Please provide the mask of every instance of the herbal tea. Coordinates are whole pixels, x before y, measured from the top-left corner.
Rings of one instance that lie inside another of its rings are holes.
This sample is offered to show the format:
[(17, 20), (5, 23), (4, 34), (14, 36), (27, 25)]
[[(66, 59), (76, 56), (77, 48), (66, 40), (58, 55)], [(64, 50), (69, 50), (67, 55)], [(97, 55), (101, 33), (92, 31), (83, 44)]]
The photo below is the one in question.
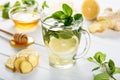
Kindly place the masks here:
[(52, 22), (48, 24), (55, 25), (53, 26), (57, 25), (56, 29), (54, 26), (52, 29), (52, 26), (44, 25), (43, 25), (42, 29), (43, 27), (43, 36), (45, 44), (47, 47), (50, 53), (49, 55), (50, 65), (56, 64), (57, 65), (65, 65), (69, 64), (70, 65), (74, 62), (73, 57), (76, 53), (77, 55), (77, 50), (79, 45), (80, 39), (80, 35), (81, 35), (79, 31), (78, 30), (79, 27), (71, 27), (73, 29), (69, 29), (70, 27), (67, 29), (64, 29), (66, 28), (62, 26), (61, 23), (55, 23), (57, 22), (51, 19), (50, 19), (45, 21), (48, 23), (48, 22)]
[[(77, 59), (84, 55), (88, 50), (89, 48), (89, 42), (90, 38), (88, 33), (85, 29), (84, 31), (81, 27), (83, 25), (81, 24), (83, 20), (82, 15), (83, 14), (77, 13), (78, 14), (73, 14), (71, 7), (66, 4), (63, 4), (62, 7), (62, 11), (57, 11), (53, 13), (52, 14), (48, 13), (50, 9), (46, 10), (41, 13), (43, 13), (41, 19), (42, 23), (42, 27), (43, 37), (45, 45), (48, 49), (49, 53), (49, 63), (52, 67), (63, 68), (67, 68), (73, 66), (75, 64), (76, 60)], [(81, 35), (82, 33), (85, 37), (86, 41), (84, 49), (84, 50), (81, 55), (79, 51), (78, 53), (78, 49), (80, 44), (81, 39)], [(45, 13), (46, 11), (46, 15)]]

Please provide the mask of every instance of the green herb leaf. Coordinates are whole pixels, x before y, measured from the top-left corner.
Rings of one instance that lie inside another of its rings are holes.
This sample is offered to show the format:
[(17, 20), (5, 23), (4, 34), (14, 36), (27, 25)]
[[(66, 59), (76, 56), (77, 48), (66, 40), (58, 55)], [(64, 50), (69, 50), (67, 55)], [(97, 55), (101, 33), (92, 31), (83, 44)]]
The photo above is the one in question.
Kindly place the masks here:
[(104, 54), (101, 52), (97, 52), (94, 56), (94, 58), (97, 62), (101, 64), (101, 63), (105, 61), (106, 57), (106, 54)]
[(46, 2), (45, 0), (42, 5), (42, 9), (46, 8), (44, 7), (48, 8), (49, 8), (49, 7)]
[(52, 18), (57, 19), (61, 19), (62, 15), (64, 15), (64, 12), (62, 11), (58, 11), (52, 14)]
[(10, 2), (8, 2), (4, 4), (4, 8), (9, 8), (10, 4)]
[(100, 69), (100, 67), (97, 67), (93, 69), (91, 70), (94, 71)]
[[(103, 54), (102, 52), (98, 52), (94, 55), (94, 58), (98, 63), (96, 63), (99, 67), (97, 67), (92, 70), (93, 72), (94, 70), (98, 70), (99, 68), (102, 68), (104, 71), (103, 71), (104, 73), (97, 74), (94, 78), (94, 80), (109, 80), (110, 79), (116, 80), (115, 77), (113, 76), (113, 74), (120, 73), (120, 68), (115, 68), (115, 65), (114, 62), (112, 60), (109, 60), (108, 62), (105, 62), (105, 59), (106, 59), (106, 54)], [(89, 60), (92, 61), (92, 58), (90, 57)], [(98, 64), (99, 63), (99, 64)]]
[(19, 7), (21, 5), (19, 1), (16, 1), (14, 5), (12, 6), (15, 7)]
[(114, 74), (115, 74), (119, 73), (120, 75), (120, 67), (116, 67), (115, 70)]
[(73, 17), (69, 17), (63, 20), (65, 26), (67, 26), (71, 25), (73, 21)]
[(47, 29), (43, 27), (43, 33), (45, 34), (44, 37), (44, 41), (48, 41), (49, 44), (51, 32), (49, 29), (47, 32)]
[(67, 30), (65, 31), (60, 31), (58, 34), (60, 38), (64, 39), (68, 39), (72, 38), (73, 34), (71, 31)]
[(93, 62), (93, 58), (91, 57), (87, 58), (88, 61)]
[(67, 26), (71, 25), (73, 21), (73, 17), (71, 16), (63, 15), (62, 14), (61, 19), (65, 26)]
[(35, 0), (22, 0), (22, 3), (28, 6), (31, 6), (35, 4)]
[(107, 62), (102, 63), (105, 65), (109, 63)]
[(63, 4), (62, 7), (63, 11), (65, 15), (70, 16), (72, 15), (72, 11), (71, 7), (66, 4)]
[(109, 72), (110, 76), (111, 74), (112, 76), (115, 71), (115, 65), (113, 61), (111, 60), (109, 60), (108, 65), (110, 70)]
[(52, 34), (50, 34), (56, 38), (59, 38), (59, 34), (58, 36), (57, 32), (52, 32)]
[(10, 10), (6, 8), (2, 10), (2, 18), (7, 19), (9, 19), (8, 11)]
[(99, 73), (101, 74), (97, 74), (94, 78), (94, 80), (109, 80), (110, 78), (110, 76), (106, 73)]
[(82, 14), (75, 14), (74, 16), (74, 20), (77, 21), (82, 22), (83, 20)]
[(64, 14), (64, 15), (61, 16), (61, 19), (64, 20), (68, 18), (68, 16)]
[(61, 21), (63, 15), (64, 15), (63, 11), (56, 11), (56, 12), (51, 15), (53, 16), (49, 16), (44, 19), (45, 22), (46, 20), (51, 18), (56, 19), (60, 21)]
[(7, 19), (9, 19), (8, 11), (9, 11), (10, 2), (8, 2), (4, 4), (4, 8), (2, 10), (2, 18)]
[[(77, 14), (73, 16), (72, 15), (73, 12), (71, 7), (66, 4), (63, 4), (62, 7), (63, 11), (58, 11), (54, 13), (50, 16), (48, 16), (48, 17), (44, 19), (44, 21), (48, 19), (53, 18), (57, 20), (58, 22), (62, 22), (64, 25), (65, 26), (69, 26), (74, 24), (74, 19), (76, 22), (80, 22), (79, 23), (83, 21), (82, 15), (81, 14)], [(43, 9), (44, 7), (46, 3), (43, 3)]]

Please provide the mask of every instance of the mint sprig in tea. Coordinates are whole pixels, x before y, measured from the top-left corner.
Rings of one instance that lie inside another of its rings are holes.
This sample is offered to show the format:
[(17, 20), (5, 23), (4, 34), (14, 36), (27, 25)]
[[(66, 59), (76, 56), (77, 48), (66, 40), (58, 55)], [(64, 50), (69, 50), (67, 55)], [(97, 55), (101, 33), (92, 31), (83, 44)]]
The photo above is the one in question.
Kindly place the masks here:
[(47, 20), (51, 18), (55, 20), (60, 23), (63, 23), (64, 26), (68, 26), (72, 25), (76, 22), (82, 22), (83, 20), (82, 14), (78, 13), (74, 15), (73, 16), (73, 11), (71, 7), (66, 4), (63, 4), (62, 7), (63, 10), (62, 11), (58, 11), (54, 12), (51, 16), (49, 16), (44, 20)]
[(56, 67), (63, 67), (63, 69), (66, 65), (66, 67), (69, 66), (74, 65), (72, 64), (76, 61), (72, 58), (74, 58), (74, 56), (76, 56), (79, 44), (80, 44), (81, 32), (80, 33), (81, 29), (81, 25), (80, 25), (83, 21), (83, 19), (82, 14), (78, 13), (77, 14), (73, 14), (73, 10), (72, 9), (69, 5), (65, 4), (62, 5), (62, 10), (57, 11), (51, 14), (52, 15), (47, 15), (47, 17), (45, 13), (42, 14), (45, 15), (44, 19), (40, 19), (42, 20), (42, 29), (44, 42), (49, 51), (49, 57), (50, 65)]
[[(43, 27), (45, 35), (44, 36), (45, 38), (44, 39), (48, 41), (45, 41), (49, 43), (50, 37), (52, 37), (52, 36), (58, 39), (68, 39), (73, 37), (71, 36), (76, 36), (78, 39), (80, 34), (79, 35), (79, 31), (80, 27), (78, 26), (74, 26), (74, 24), (79, 23), (81, 22), (82, 24), (83, 19), (82, 14), (78, 14), (80, 13), (73, 15), (73, 11), (71, 7), (66, 4), (63, 4), (62, 7), (63, 11), (58, 11), (54, 12), (51, 16), (47, 16), (44, 20), (44, 23), (46, 23), (50, 24)], [(46, 28), (46, 27), (50, 29), (48, 31)]]

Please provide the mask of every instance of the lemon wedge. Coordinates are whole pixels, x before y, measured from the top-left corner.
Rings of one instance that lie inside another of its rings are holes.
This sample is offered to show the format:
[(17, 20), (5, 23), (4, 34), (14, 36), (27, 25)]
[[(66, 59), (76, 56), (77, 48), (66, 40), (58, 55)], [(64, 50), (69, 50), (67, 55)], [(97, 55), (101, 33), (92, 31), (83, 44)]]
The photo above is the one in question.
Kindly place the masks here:
[(96, 1), (97, 0), (84, 0), (83, 4), (82, 5), (82, 13), (84, 17), (88, 20), (92, 20), (96, 18), (99, 12), (99, 6)]
[(50, 39), (49, 46), (52, 51), (56, 54), (65, 54), (74, 53), (72, 52), (76, 51), (77, 45), (78, 47), (79, 42), (78, 38), (75, 36), (71, 37), (73, 38), (67, 39), (58, 39), (54, 37), (51, 37)]

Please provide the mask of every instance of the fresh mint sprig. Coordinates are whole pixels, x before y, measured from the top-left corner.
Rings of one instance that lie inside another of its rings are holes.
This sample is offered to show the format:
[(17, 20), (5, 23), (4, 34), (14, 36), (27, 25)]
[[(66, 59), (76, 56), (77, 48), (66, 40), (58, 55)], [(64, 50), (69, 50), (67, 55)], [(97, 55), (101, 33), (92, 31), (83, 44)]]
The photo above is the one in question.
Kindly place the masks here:
[(46, 8), (44, 7), (48, 8), (49, 8), (49, 7), (46, 2), (45, 0), (42, 4), (42, 9)]
[[(10, 19), (9, 18), (8, 12), (11, 6), (10, 6), (10, 2), (5, 3), (4, 5), (0, 5), (0, 10), (2, 10), (2, 18), (6, 19)], [(12, 4), (12, 7), (17, 7), (22, 5), (20, 4), (26, 5), (27, 6), (31, 6), (35, 5), (36, 1), (35, 3), (35, 0), (20, 0), (23, 2), (21, 4), (19, 0), (18, 2), (17, 0), (14, 4), (13, 6)], [(34, 11), (37, 11), (37, 7), (36, 7)]]
[(10, 2), (8, 2), (3, 5), (2, 13), (2, 17), (5, 19), (9, 19), (8, 10), (9, 12)]
[(115, 75), (113, 74), (120, 73), (120, 68), (116, 67), (114, 61), (110, 59), (107, 63), (106, 60), (106, 54), (105, 54), (101, 52), (97, 52), (94, 56), (95, 57), (89, 57), (88, 60), (89, 61), (94, 63), (98, 65), (96, 68), (92, 69), (92, 71), (99, 70), (97, 69), (101, 69), (105, 70), (100, 73), (96, 75), (95, 74), (94, 80), (110, 80), (111, 79), (115, 80), (117, 79), (113, 76)]
[(36, 5), (35, 4), (35, 0), (22, 0), (22, 3), (28, 6)]
[(13, 6), (13, 7), (17, 7), (21, 6), (20, 2), (18, 1), (16, 1), (14, 5)]
[[(78, 13), (74, 15), (73, 16), (73, 11), (71, 7), (66, 4), (62, 4), (62, 10), (57, 11), (55, 12), (51, 15), (45, 18), (44, 21), (49, 20), (47, 19), (51, 19), (51, 18), (56, 20), (56, 24), (62, 23), (64, 24), (60, 27), (66, 28), (65, 27), (67, 26), (71, 26), (72, 24), (74, 28), (74, 24), (78, 23), (76, 24), (78, 24), (83, 21), (83, 19), (82, 14)], [(51, 35), (52, 36), (53, 36), (58, 39), (68, 39), (72, 38), (73, 35), (76, 35), (79, 39), (81, 35), (79, 32), (79, 30), (73, 30), (75, 31), (68, 30), (64, 30), (56, 31), (46, 30), (44, 27), (44, 31), (46, 32), (43, 32), (47, 34), (43, 35), (46, 37), (44, 39), (49, 42), (47, 43), (49, 43)], [(45, 1), (45, 4), (43, 3), (44, 6), (46, 3)], [(56, 26), (58, 25), (54, 25)]]
[(70, 6), (66, 4), (62, 4), (62, 12), (61, 10), (59, 11), (54, 12), (50, 17), (49, 15), (46, 19), (45, 17), (45, 20), (52, 18), (55, 19), (59, 22), (61, 22), (65, 25), (63, 26), (69, 26), (73, 24), (75, 23), (73, 22), (79, 22), (77, 21), (82, 22), (83, 20), (82, 14), (78, 13), (74, 15), (73, 16), (73, 11), (71, 7)]

